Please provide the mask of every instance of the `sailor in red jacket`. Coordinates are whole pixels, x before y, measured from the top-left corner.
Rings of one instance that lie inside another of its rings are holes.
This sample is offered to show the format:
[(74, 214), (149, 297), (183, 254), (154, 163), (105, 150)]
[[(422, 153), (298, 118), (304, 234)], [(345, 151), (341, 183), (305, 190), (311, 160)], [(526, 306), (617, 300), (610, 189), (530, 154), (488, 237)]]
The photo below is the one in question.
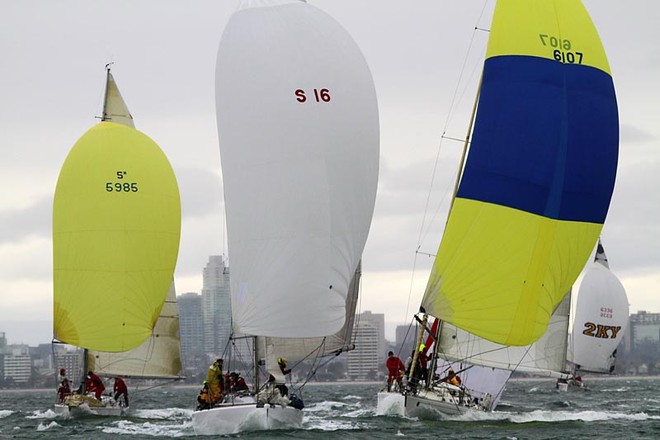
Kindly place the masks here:
[(105, 388), (102, 380), (95, 374), (90, 370), (87, 375), (85, 383), (85, 392), (94, 392), (97, 400), (101, 401), (101, 396)]
[(396, 381), (400, 389), (401, 385), (402, 374), (405, 369), (405, 367), (403, 363), (399, 357), (395, 356), (393, 352), (389, 350), (388, 354), (388, 358), (386, 361), (386, 367), (388, 371), (388, 391), (391, 391), (392, 382)]
[(114, 397), (117, 402), (119, 402), (120, 397), (124, 397), (124, 402), (123, 406), (128, 407), (129, 405), (127, 387), (125, 383), (121, 377), (116, 377), (114, 383), (113, 389), (114, 393)]

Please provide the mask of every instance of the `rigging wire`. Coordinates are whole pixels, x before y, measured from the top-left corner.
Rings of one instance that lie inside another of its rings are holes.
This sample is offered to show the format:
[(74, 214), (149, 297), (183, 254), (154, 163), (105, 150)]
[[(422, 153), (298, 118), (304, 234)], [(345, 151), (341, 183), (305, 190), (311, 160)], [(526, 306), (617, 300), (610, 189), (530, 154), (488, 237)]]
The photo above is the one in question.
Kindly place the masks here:
[[(475, 25), (462, 65), (459, 72), (459, 77), (451, 100), (449, 109), (438, 146), (425, 204), (424, 212), (413, 259), (413, 265), (405, 314), (406, 318), (409, 314), (418, 257), (420, 254), (430, 256), (431, 254), (420, 251), (423, 242), (428, 235), (434, 222), (429, 221), (427, 226), (427, 219), (433, 186), (436, 178), (441, 151), (443, 151), (443, 140), (446, 139), (454, 141), (459, 139), (447, 136), (446, 135), (447, 130), (456, 112), (457, 102), (462, 100), (466, 92), (469, 82), (468, 80), (461, 93), (459, 95), (459, 90), (465, 76), (470, 55), (472, 53), (476, 34), (484, 30)], [(446, 200), (451, 184), (451, 179), (443, 193), (443, 196), (439, 202), (431, 219), (435, 219)], [(486, 0), (477, 19), (477, 24), (481, 21), (484, 15), (488, 0)], [(472, 70), (470, 77), (474, 76), (474, 74), (483, 62), (475, 65)], [(463, 138), (460, 142), (466, 142)], [(456, 169), (456, 174), (460, 171)]]

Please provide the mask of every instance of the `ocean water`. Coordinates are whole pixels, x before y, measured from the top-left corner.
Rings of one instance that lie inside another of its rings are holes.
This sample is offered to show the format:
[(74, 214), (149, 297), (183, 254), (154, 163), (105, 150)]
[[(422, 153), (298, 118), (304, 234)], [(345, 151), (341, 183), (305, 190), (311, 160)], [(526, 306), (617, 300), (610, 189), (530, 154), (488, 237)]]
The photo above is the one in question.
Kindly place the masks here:
[[(496, 411), (430, 421), (378, 415), (376, 411), (376, 395), (382, 384), (308, 384), (304, 390), (305, 409), (304, 428), (300, 430), (243, 433), (229, 437), (245, 439), (372, 439), (377, 438), (450, 439), (660, 439), (660, 378), (590, 380), (585, 377), (591, 391), (556, 392), (552, 380), (515, 380), (510, 382)], [(192, 410), (197, 393), (197, 388), (169, 387), (134, 392), (130, 396), (132, 407), (128, 417), (71, 419), (56, 416), (51, 410), (55, 392), (35, 391), (0, 391), (0, 438), (53, 439), (150, 439), (158, 437), (188, 438), (194, 436), (191, 420)]]

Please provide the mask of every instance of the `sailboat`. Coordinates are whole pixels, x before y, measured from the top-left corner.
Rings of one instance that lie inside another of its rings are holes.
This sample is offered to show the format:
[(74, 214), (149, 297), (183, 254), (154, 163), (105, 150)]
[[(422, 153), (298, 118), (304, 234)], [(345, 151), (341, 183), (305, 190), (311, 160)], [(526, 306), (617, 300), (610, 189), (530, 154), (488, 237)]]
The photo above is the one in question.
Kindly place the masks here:
[[(492, 396), (474, 399), (463, 386), (452, 388), (443, 381), (444, 372), (429, 368), (429, 375), (414, 382), (417, 359), (433, 344), (432, 365), (439, 357), (455, 363), (454, 357), (446, 356), (443, 341), (454, 341), (454, 335), (444, 333), (445, 323), (467, 332), (472, 340), (477, 338), (508, 347), (529, 347), (547, 333), (548, 326), (593, 251), (608, 211), (616, 174), (618, 150), (618, 117), (614, 86), (606, 56), (596, 30), (580, 0), (498, 0), (495, 7), (479, 92), (464, 149), (465, 167), (461, 164), (450, 212), (420, 308), (420, 330), (413, 362), (408, 377), (414, 381), (400, 394), (406, 414), (431, 413), (437, 415), (462, 413), (473, 409), (492, 410)], [(481, 360), (486, 351), (472, 350), (466, 345), (461, 352), (468, 364), (492, 368)], [(506, 369), (515, 370), (521, 360), (515, 357)], [(444, 324), (428, 327), (432, 318)], [(431, 339), (421, 347), (425, 333)]]
[[(106, 65), (106, 86), (102, 121), (90, 129), (77, 141), (63, 164), (56, 187), (53, 212), (54, 320), (54, 343), (67, 344), (84, 350), (82, 375), (91, 370), (111, 376), (156, 377), (172, 375), (180, 370), (178, 335), (178, 320), (173, 279), (179, 244), (181, 223), (180, 197), (174, 172), (165, 155), (155, 142), (134, 128), (133, 119), (124, 102), (110, 69)], [(128, 409), (117, 404), (111, 396), (101, 396), (100, 400), (86, 394), (82, 393), (67, 396), (54, 407), (58, 413), (107, 415), (120, 415)]]
[(254, 389), (251, 395), (236, 399), (230, 395), (213, 408), (193, 411), (193, 428), (197, 434), (228, 434), (242, 431), (302, 427), (303, 412), (300, 392), (279, 400), (270, 383), (258, 386), (264, 364), (272, 376), (277, 376), (276, 357), (296, 356), (285, 339), (322, 338), (306, 344), (314, 350), (325, 337), (325, 344), (346, 325), (352, 280), (357, 286), (356, 274), (373, 215), (378, 174), (379, 136), (378, 112), (373, 79), (362, 53), (348, 33), (332, 17), (304, 1), (277, 1), (246, 2), (228, 21), (219, 46), (216, 74), (216, 108), (224, 188), (231, 272), (230, 276), (233, 336), (253, 338)]
[(617, 277), (610, 271), (608, 261), (602, 244), (599, 240), (594, 260), (586, 269), (578, 292), (568, 355), (568, 361), (572, 375), (565, 388), (574, 385), (580, 388), (587, 387), (581, 379), (580, 372), (585, 372), (603, 374), (613, 374), (617, 348), (623, 339), (629, 320), (629, 305), (625, 289)]

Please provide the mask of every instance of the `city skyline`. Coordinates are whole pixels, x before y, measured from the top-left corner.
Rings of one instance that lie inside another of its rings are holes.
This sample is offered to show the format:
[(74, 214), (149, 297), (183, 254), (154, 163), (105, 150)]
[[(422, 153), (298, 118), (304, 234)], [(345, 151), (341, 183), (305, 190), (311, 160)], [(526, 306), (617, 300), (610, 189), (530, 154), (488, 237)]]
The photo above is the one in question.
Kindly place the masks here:
[[(239, 1), (213, 2), (204, 0), (191, 5), (151, 0), (89, 5), (81, 0), (46, 1), (4, 3), (0, 17), (0, 52), (3, 56), (0, 117), (1, 124), (0, 181), (0, 326), (12, 343), (49, 341), (52, 336), (52, 271), (51, 214), (53, 193), (59, 170), (70, 148), (85, 131), (95, 124), (103, 94), (104, 66), (113, 61), (113, 73), (138, 127), (158, 143), (172, 163), (181, 190), (183, 214), (181, 246), (175, 276), (178, 292), (202, 292), (202, 271), (208, 255), (231, 256), (225, 242), (222, 188), (213, 91), (216, 52), (223, 28)], [(380, 175), (375, 214), (363, 257), (361, 309), (385, 314), (389, 336), (397, 323), (408, 323), (419, 306), (432, 260), (427, 254), (435, 254), (446, 214), (460, 146), (448, 138), (463, 138), (478, 79), (478, 59), (482, 56), (487, 33), (474, 28), (489, 29), (492, 2), (458, 2), (424, 1), (411, 5), (395, 1), (308, 0), (342, 24), (358, 43), (371, 69), (379, 101), (381, 141)], [(653, 246), (660, 236), (660, 198), (651, 190), (660, 186), (660, 131), (655, 103), (660, 100), (658, 30), (653, 21), (660, 11), (660, 3), (643, 0), (634, 7), (611, 0), (584, 0), (585, 5), (597, 27), (607, 53), (618, 96), (621, 133), (619, 168), (614, 195), (602, 236), (613, 272), (621, 279), (633, 310), (660, 311), (660, 255)], [(429, 191), (436, 158), (439, 164), (433, 191)]]

